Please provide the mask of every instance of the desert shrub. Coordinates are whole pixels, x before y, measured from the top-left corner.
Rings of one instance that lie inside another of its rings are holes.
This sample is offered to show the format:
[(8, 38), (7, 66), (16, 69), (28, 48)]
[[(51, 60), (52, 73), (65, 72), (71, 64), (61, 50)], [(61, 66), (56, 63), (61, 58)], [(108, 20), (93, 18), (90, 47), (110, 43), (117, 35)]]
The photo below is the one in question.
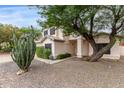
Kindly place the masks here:
[(9, 42), (4, 42), (0, 44), (0, 52), (11, 52), (12, 48), (12, 47)]
[(63, 59), (69, 57), (71, 57), (71, 54), (70, 53), (66, 53), (64, 54), (59, 54), (57, 57), (57, 59)]
[(46, 48), (42, 47), (37, 47), (36, 49), (36, 53), (39, 58), (49, 59), (49, 57), (51, 53), (51, 49)]

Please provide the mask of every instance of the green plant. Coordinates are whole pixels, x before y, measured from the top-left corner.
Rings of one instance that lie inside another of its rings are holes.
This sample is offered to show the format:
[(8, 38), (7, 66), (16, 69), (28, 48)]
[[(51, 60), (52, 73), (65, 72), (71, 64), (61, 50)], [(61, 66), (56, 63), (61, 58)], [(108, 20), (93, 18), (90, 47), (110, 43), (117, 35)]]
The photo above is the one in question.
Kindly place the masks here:
[(47, 48), (45, 49), (44, 50), (44, 57), (45, 59), (49, 59), (50, 53), (51, 55), (51, 50)]
[(1, 45), (0, 47), (0, 51), (2, 49)]
[(42, 47), (37, 47), (36, 49), (36, 53), (38, 57), (46, 59), (49, 59), (49, 57), (51, 53), (51, 49), (46, 48)]
[(11, 54), (11, 56), (13, 60), (18, 66), (21, 70), (23, 72), (24, 72), (28, 71), (28, 67), (29, 67), (35, 55), (36, 45), (34, 41), (33, 31), (30, 32), (26, 34), (22, 34), (20, 38), (18, 40), (15, 33), (13, 33), (13, 37), (12, 40), (13, 44), (13, 48)]
[(11, 52), (12, 47), (11, 46), (9, 42), (4, 42), (0, 44), (0, 52)]
[(59, 54), (57, 57), (57, 59), (61, 59), (69, 57), (71, 57), (71, 54), (70, 53), (66, 53), (64, 54)]
[(43, 58), (43, 53), (44, 47), (37, 47), (36, 49), (36, 53), (38, 57)]

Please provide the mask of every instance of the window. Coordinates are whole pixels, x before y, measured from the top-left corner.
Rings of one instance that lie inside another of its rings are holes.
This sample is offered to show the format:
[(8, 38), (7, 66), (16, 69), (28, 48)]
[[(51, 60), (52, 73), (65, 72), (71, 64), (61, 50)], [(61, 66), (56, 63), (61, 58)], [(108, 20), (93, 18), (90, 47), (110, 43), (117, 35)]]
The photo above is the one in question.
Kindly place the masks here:
[[(107, 43), (99, 43), (98, 45), (97, 43), (98, 51), (107, 45)], [(110, 50), (109, 50), (104, 54), (110, 54)]]
[(55, 28), (51, 28), (50, 31), (50, 35), (54, 35), (55, 33)]
[(47, 30), (45, 31), (44, 32), (44, 36), (48, 35), (48, 30)]
[(51, 49), (51, 44), (49, 43), (47, 44), (45, 44), (45, 48), (47, 48)]

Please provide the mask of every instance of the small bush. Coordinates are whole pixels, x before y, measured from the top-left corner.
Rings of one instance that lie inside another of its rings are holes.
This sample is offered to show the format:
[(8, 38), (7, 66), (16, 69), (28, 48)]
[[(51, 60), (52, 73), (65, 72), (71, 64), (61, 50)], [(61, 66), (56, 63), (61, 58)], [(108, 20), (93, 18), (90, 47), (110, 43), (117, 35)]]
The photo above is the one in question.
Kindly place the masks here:
[(36, 53), (38, 57), (42, 58), (43, 56), (43, 47), (37, 47), (36, 49)]
[(49, 59), (50, 53), (51, 55), (51, 50), (49, 49), (44, 49), (44, 54), (43, 54), (45, 59)]
[(0, 52), (11, 52), (12, 48), (13, 47), (9, 44), (11, 43), (5, 42), (1, 44), (0, 45)]
[(43, 47), (37, 47), (36, 52), (36, 53), (39, 58), (49, 59), (50, 53), (51, 55), (51, 50)]
[(69, 57), (71, 57), (71, 54), (69, 53), (64, 53), (66, 54), (61, 54), (57, 56), (57, 59), (63, 59)]

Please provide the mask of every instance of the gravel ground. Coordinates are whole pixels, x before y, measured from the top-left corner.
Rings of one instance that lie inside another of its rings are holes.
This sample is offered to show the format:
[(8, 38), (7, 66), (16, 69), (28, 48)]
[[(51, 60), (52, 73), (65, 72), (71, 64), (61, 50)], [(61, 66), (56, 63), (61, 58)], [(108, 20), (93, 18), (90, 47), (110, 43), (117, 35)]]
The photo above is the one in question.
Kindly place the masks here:
[(10, 53), (0, 53), (0, 63), (3, 63), (12, 61), (12, 59)]
[(122, 59), (120, 62), (113, 62), (115, 61), (109, 62), (105, 60), (101, 60), (100, 62), (95, 62), (93, 63), (89, 62), (81, 61), (81, 59), (73, 58), (69, 60), (68, 61), (50, 65), (36, 60), (33, 61), (31, 66), (28, 72), (22, 75), (18, 76), (17, 77), (16, 72), (19, 70), (14, 62), (5, 63), (1, 63), (0, 66), (0, 87), (11, 88), (9, 87), (16, 88), (35, 88), (51, 88), (49, 87), (56, 88), (54, 87), (59, 88), (68, 88), (72, 87), (74, 88), (79, 87), (77, 88), (86, 87), (95, 87), (104, 88), (111, 87), (109, 88), (116, 87), (124, 87), (124, 63)]

